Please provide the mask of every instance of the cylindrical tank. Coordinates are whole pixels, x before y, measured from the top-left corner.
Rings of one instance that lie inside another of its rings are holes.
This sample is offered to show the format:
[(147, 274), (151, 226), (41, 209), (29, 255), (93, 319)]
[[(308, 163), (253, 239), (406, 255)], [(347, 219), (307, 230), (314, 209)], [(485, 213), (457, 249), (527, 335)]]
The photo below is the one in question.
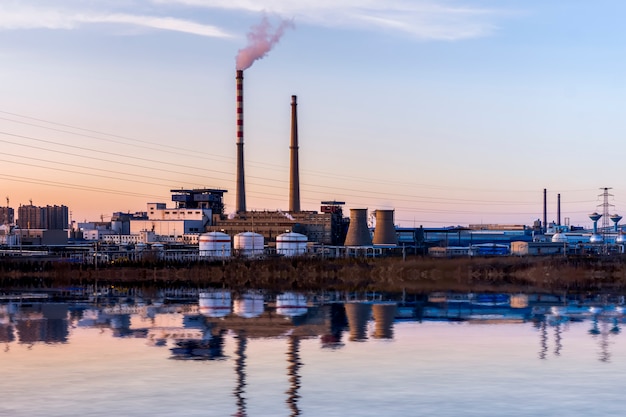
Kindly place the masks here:
[(291, 232), (281, 234), (276, 237), (276, 253), (286, 256), (297, 256), (306, 253), (307, 247), (307, 236), (297, 233)]
[(199, 257), (203, 259), (210, 258), (217, 258), (221, 259), (230, 257), (231, 253), (231, 239), (229, 235), (221, 232), (209, 232), (199, 236)]
[(251, 232), (243, 232), (235, 235), (233, 241), (234, 245), (234, 249), (237, 251), (243, 256), (249, 257), (254, 256), (259, 256), (263, 254), (264, 248), (264, 240), (263, 236), (257, 233)]
[(367, 223), (367, 209), (350, 209), (350, 221), (345, 242), (345, 246), (372, 246), (372, 241)]
[(567, 243), (568, 241), (567, 235), (563, 233), (557, 233), (552, 236), (551, 241), (554, 243)]
[(375, 210), (376, 225), (373, 240), (373, 245), (397, 245), (398, 241), (394, 223), (394, 210)]

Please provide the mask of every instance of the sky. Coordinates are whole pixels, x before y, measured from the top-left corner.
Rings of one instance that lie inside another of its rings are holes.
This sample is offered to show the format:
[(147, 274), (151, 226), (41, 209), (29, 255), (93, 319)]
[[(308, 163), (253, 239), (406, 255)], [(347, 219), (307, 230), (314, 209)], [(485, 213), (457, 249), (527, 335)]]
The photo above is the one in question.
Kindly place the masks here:
[(561, 196), (561, 222), (590, 227), (589, 213), (603, 210), (603, 188), (610, 187), (609, 212), (626, 214), (626, 186), (622, 172), (626, 118), (622, 116), (626, 94), (625, 29), (622, 22), (626, 4), (619, 1), (541, 0), (299, 0), (2, 0), (0, 8), (0, 186), (10, 205), (68, 205), (73, 221), (109, 219), (113, 212), (145, 211), (147, 202), (171, 202), (171, 189), (207, 187), (225, 189), (226, 213), (235, 211), (236, 146), (235, 77), (236, 57), (249, 43), (249, 33), (265, 21), (271, 34), (283, 29), (270, 51), (244, 71), (244, 137), (247, 210), (288, 210), (291, 95), (298, 96), (298, 111), (301, 207), (318, 211), (322, 200), (346, 201), (345, 208), (394, 209), (396, 225), (431, 227), (490, 223), (530, 225), (543, 217), (543, 190), (547, 189), (549, 222), (557, 219), (557, 194)]

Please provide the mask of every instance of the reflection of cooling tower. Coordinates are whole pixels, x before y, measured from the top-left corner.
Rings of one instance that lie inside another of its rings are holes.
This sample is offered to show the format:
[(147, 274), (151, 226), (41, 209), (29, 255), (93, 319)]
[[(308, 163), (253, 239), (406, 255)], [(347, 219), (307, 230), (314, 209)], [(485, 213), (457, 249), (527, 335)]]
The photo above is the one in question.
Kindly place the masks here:
[(374, 338), (389, 339), (393, 338), (393, 323), (396, 311), (396, 303), (385, 303), (383, 304), (374, 304), (372, 307), (373, 315), (375, 322)]
[(236, 205), (237, 214), (238, 213), (246, 212), (245, 189), (244, 172), (243, 129), (243, 70), (237, 70), (236, 75), (236, 91), (237, 131), (237, 182)]
[(367, 209), (350, 209), (350, 222), (345, 241), (345, 246), (372, 246), (372, 241), (371, 236), (367, 224)]
[(371, 314), (371, 304), (369, 303), (350, 302), (345, 304), (345, 308), (348, 321), (350, 335), (349, 340), (352, 341), (363, 341), (367, 339), (367, 324)]
[(376, 221), (376, 225), (374, 233), (373, 242), (376, 245), (397, 245), (398, 243), (394, 222), (394, 210), (375, 210)]
[(291, 212), (299, 212), (300, 210), (299, 170), (298, 155), (298, 137), (297, 114), (297, 96), (292, 95), (291, 109), (292, 107), (291, 123), (290, 167), (289, 210)]

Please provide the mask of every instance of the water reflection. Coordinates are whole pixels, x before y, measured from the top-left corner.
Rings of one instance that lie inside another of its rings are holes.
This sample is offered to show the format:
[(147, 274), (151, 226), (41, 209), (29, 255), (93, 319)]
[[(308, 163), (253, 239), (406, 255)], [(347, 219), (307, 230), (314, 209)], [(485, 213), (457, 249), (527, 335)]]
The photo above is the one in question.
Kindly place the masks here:
[(371, 314), (371, 303), (367, 302), (350, 302), (345, 304), (345, 308), (350, 332), (349, 337), (349, 341), (355, 341), (362, 342), (367, 340), (367, 327)]
[(237, 377), (237, 383), (233, 392), (236, 398), (237, 412), (235, 416), (240, 417), (244, 417), (247, 415), (246, 410), (246, 400), (245, 395), (246, 377), (245, 369), (246, 363), (246, 354), (245, 354), (247, 342), (247, 338), (245, 332), (238, 332), (235, 337), (237, 344), (235, 364), (235, 370)]
[(299, 371), (302, 365), (299, 352), (300, 338), (292, 335), (288, 339), (287, 361), (289, 364), (287, 369), (289, 378), (289, 389), (285, 392), (288, 394), (287, 403), (291, 412), (290, 416), (295, 416), (300, 415), (300, 410), (298, 407), (298, 401), (300, 397), (298, 393), (300, 386), (300, 376)]

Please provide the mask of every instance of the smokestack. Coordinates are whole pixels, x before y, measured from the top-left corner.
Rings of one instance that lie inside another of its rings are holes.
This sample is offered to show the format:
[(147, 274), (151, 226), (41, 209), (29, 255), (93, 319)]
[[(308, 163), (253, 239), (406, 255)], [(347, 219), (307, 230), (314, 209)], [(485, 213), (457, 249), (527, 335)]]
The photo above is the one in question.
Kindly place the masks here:
[(561, 193), (557, 194), (557, 225), (560, 226), (561, 224), (561, 198), (560, 194)]
[(290, 178), (289, 211), (292, 212), (300, 212), (299, 170), (298, 153), (298, 137), (297, 114), (297, 96), (292, 94), (291, 109), (291, 133), (290, 156)]
[(543, 224), (542, 229), (544, 234), (547, 230), (547, 189), (544, 188), (543, 193)]
[(243, 128), (243, 70), (236, 70), (236, 92), (237, 96), (236, 100), (237, 122), (237, 182), (236, 205), (236, 213), (242, 213), (246, 211), (245, 190), (244, 171)]

